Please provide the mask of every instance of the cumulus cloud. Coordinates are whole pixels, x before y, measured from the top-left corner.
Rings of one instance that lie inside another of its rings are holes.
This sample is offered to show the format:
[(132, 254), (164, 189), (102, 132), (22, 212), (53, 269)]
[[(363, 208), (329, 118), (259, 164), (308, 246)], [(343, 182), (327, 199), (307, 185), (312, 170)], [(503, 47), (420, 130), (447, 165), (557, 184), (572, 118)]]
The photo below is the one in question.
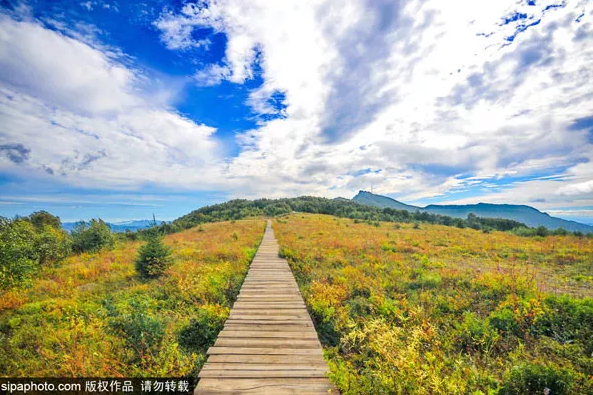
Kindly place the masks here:
[(110, 59), (100, 52), (81, 42), (48, 30), (36, 23), (28, 22), (17, 22), (5, 16), (0, 15), (1, 26), (0, 47), (0, 68), (3, 72), (3, 84), (30, 96), (43, 98), (54, 105), (66, 105), (78, 112), (91, 113), (105, 113), (123, 110), (139, 104), (139, 98), (133, 95), (132, 88), (135, 78), (132, 72)]
[(206, 68), (197, 71), (194, 77), (196, 81), (199, 86), (211, 86), (220, 84), (221, 82), (229, 77), (231, 73), (228, 67), (223, 66), (216, 64), (207, 66)]
[(589, 180), (584, 182), (566, 185), (559, 188), (558, 192), (562, 195), (569, 195), (567, 196), (593, 194), (593, 180)]
[(220, 186), (216, 176), (223, 159), (221, 146), (214, 137), (215, 129), (189, 120), (164, 105), (158, 94), (149, 93), (140, 73), (100, 50), (31, 21), (18, 21), (0, 15), (0, 125), (0, 170), (54, 179), (74, 186), (129, 189), (148, 184), (174, 186), (178, 188)]
[[(383, 193), (401, 193), (405, 199), (418, 200), (478, 186), (491, 195), (488, 184), (505, 177), (527, 178), (549, 173), (559, 175), (560, 179), (535, 179), (510, 183), (503, 194), (506, 200), (526, 202), (538, 198), (543, 184), (551, 194), (571, 182), (593, 176), (590, 164), (593, 152), (587, 130), (573, 126), (582, 119), (588, 119), (593, 97), (588, 81), (593, 79), (590, 65), (593, 60), (591, 27), (592, 3), (580, 0), (560, 5), (544, 0), (534, 6), (510, 0), (484, 3), (468, 1), (452, 6), (439, 1), (365, 1), (339, 2), (328, 0), (308, 5), (296, 0), (279, 2), (211, 0), (187, 5), (178, 13), (169, 11), (161, 18), (185, 27), (179, 39), (190, 40), (193, 27), (208, 28), (227, 34), (225, 68), (212, 83), (225, 79), (239, 83), (253, 75), (256, 58), (264, 81), (249, 103), (257, 111), (265, 112), (265, 101), (279, 91), (285, 96), (284, 118), (271, 121), (239, 137), (243, 152), (229, 164), (226, 176), (238, 183), (241, 193), (270, 193), (274, 186), (282, 185), (277, 194), (314, 193), (322, 195), (351, 195), (355, 189), (373, 186)], [(360, 174), (356, 171), (369, 168), (376, 171)], [(164, 27), (163, 34), (172, 32)]]

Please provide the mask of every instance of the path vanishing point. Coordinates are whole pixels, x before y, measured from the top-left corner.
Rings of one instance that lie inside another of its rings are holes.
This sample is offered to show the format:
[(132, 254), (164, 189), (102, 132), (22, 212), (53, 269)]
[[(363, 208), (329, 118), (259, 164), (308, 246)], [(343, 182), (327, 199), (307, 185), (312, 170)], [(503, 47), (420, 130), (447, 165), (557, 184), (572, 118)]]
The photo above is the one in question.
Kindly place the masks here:
[(279, 248), (269, 220), (262, 241), (254, 258), (240, 292), (228, 319), (215, 344), (207, 352), (208, 358), (199, 375), (199, 382), (194, 394), (339, 394), (335, 388), (326, 377), (328, 370), (316, 332), (287, 261), (278, 256)]

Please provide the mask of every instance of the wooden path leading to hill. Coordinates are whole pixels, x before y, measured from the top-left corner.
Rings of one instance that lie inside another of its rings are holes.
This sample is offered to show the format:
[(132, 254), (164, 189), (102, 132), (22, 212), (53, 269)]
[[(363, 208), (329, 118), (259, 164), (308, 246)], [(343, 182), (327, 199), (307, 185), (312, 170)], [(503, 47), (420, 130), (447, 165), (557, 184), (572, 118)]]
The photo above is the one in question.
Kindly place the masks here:
[(279, 249), (269, 220), (262, 242), (254, 258), (240, 292), (228, 319), (215, 344), (208, 351), (208, 358), (199, 375), (199, 382), (194, 394), (243, 394), (338, 394), (326, 377), (328, 370), (316, 332), (287, 261), (278, 257)]

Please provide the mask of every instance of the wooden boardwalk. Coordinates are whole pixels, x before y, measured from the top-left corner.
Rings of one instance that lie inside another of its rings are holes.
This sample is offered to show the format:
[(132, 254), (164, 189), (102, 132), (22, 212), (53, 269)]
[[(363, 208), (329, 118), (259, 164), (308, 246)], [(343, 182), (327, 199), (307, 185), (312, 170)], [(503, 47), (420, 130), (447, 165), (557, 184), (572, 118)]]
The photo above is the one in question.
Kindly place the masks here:
[(263, 239), (251, 265), (237, 300), (215, 344), (208, 351), (208, 359), (199, 375), (199, 382), (194, 394), (319, 394), (338, 393), (326, 377), (328, 370), (316, 332), (287, 261), (278, 257), (279, 249), (269, 220)]

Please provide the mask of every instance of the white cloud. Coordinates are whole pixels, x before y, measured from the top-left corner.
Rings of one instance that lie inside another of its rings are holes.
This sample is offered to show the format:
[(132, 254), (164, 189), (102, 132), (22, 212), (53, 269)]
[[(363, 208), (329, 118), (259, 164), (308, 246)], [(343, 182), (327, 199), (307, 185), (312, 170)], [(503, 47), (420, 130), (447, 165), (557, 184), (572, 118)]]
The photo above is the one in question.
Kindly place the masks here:
[[(556, 191), (566, 184), (593, 177), (592, 166), (581, 162), (593, 160), (592, 148), (586, 131), (569, 128), (575, 119), (592, 115), (593, 94), (589, 83), (593, 78), (592, 2), (585, 1), (566, 2), (563, 7), (546, 8), (552, 1), (538, 1), (536, 6), (520, 5), (514, 0), (490, 2), (463, 1), (454, 5), (440, 1), (322, 1), (313, 3), (298, 1), (246, 1), (215, 0), (184, 6), (180, 13), (168, 12), (160, 19), (183, 26), (177, 39), (190, 40), (193, 27), (208, 28), (227, 34), (225, 79), (239, 83), (252, 76), (256, 51), (264, 82), (249, 102), (257, 112), (270, 111), (266, 103), (271, 95), (281, 91), (285, 96), (284, 118), (268, 122), (238, 138), (244, 149), (229, 165), (226, 175), (235, 185), (238, 195), (288, 195), (305, 193), (351, 196), (359, 187), (368, 189), (372, 183), (381, 193), (404, 193), (405, 199), (416, 200), (474, 186), (475, 180), (458, 178), (461, 174), (481, 179), (477, 188), (504, 176), (533, 177), (543, 174), (563, 175), (561, 180), (542, 179), (512, 183), (502, 197), (508, 202), (528, 202), (540, 197), (541, 192), (551, 193), (560, 204)], [(380, 171), (357, 176), (351, 174), (367, 167)], [(163, 27), (165, 37), (174, 30)]]
[(568, 209), (566, 210), (558, 209), (556, 210), (547, 210), (547, 213), (554, 216), (567, 217), (592, 217), (593, 220), (593, 210), (582, 209), (580, 210), (576, 209), (574, 210)]
[(2, 82), (6, 86), (33, 97), (39, 97), (49, 103), (66, 106), (75, 111), (90, 114), (106, 113), (125, 110), (142, 103), (133, 91), (133, 86), (136, 81), (133, 73), (129, 70), (88, 45), (47, 29), (36, 23), (30, 22), (17, 22), (5, 16), (0, 15), (1, 26), (0, 31), (0, 68), (3, 72)]
[(94, 3), (90, 1), (85, 1), (87, 2), (81, 2), (80, 5), (84, 8), (88, 10), (86, 11), (92, 11), (93, 9)]
[(162, 101), (171, 94), (151, 91), (141, 73), (99, 50), (79, 41), (43, 27), (35, 22), (18, 22), (2, 15), (0, 29), (0, 122), (0, 170), (57, 180), (71, 185), (98, 188), (136, 189), (146, 184), (172, 186), (179, 188), (220, 188), (220, 181), (217, 177), (223, 158), (224, 150), (213, 136), (215, 129), (204, 125), (199, 125), (171, 110)]
[(584, 182), (566, 185), (565, 185), (558, 189), (559, 194), (564, 195), (572, 196), (573, 195), (580, 195), (593, 194), (593, 180), (589, 180)]
[(229, 77), (231, 73), (228, 67), (222, 66), (217, 64), (210, 65), (202, 70), (197, 71), (194, 77), (196, 81), (199, 86), (211, 86), (220, 84), (221, 82)]
[(175, 50), (185, 50), (194, 47), (208, 46), (210, 40), (204, 39), (195, 41), (192, 37), (192, 30), (197, 27), (205, 25), (198, 20), (191, 20), (191, 14), (192, 4), (183, 7), (181, 16), (174, 15), (172, 12), (165, 12), (154, 24), (161, 32), (161, 39), (166, 44), (167, 48)]

